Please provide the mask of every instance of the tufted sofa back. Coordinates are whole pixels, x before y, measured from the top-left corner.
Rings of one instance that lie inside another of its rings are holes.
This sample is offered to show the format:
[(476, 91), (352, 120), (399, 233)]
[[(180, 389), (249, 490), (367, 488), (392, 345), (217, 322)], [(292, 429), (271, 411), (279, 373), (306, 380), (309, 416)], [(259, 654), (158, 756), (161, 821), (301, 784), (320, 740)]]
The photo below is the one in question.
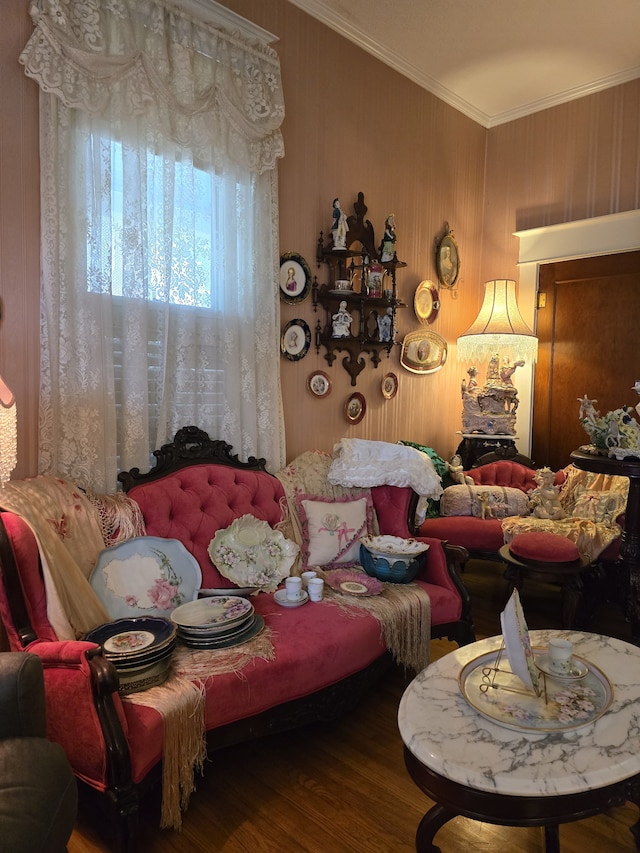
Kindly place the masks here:
[(154, 481), (134, 486), (127, 495), (138, 504), (143, 514), (148, 535), (178, 539), (193, 555), (201, 566), (203, 588), (226, 588), (234, 585), (219, 573), (210, 560), (207, 549), (216, 532), (227, 527), (236, 519), (246, 514), (250, 514), (275, 526), (283, 519), (284, 491), (278, 479), (262, 471), (245, 471), (218, 464), (200, 464), (185, 468)]
[(526, 493), (538, 486), (534, 479), (535, 470), (524, 466), (519, 463), (508, 460), (499, 460), (465, 471), (465, 474), (473, 479), (475, 484), (479, 486), (486, 485), (517, 488)]

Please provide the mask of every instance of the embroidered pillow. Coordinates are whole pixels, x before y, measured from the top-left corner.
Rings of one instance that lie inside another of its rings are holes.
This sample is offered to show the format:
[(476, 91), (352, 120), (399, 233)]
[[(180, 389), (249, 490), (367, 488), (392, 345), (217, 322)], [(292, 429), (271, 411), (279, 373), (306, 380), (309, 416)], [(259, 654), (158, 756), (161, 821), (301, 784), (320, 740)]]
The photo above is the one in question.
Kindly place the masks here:
[(359, 564), (359, 539), (372, 531), (373, 505), (370, 493), (357, 498), (347, 497), (335, 500), (315, 496), (303, 495), (297, 497), (299, 515), (302, 523), (303, 540), (302, 547), (305, 566), (314, 566), (335, 567)]
[(503, 518), (516, 515), (529, 515), (528, 496), (518, 488), (484, 485), (480, 486), (460, 485), (446, 487), (443, 493), (440, 504), (440, 512), (442, 516), (467, 516), (482, 517), (482, 507), (483, 501), (487, 507), (484, 518)]
[(574, 506), (569, 512), (570, 516), (607, 524), (613, 524), (618, 514), (624, 510), (626, 502), (624, 496), (617, 492), (609, 491), (596, 491), (584, 490), (578, 494)]

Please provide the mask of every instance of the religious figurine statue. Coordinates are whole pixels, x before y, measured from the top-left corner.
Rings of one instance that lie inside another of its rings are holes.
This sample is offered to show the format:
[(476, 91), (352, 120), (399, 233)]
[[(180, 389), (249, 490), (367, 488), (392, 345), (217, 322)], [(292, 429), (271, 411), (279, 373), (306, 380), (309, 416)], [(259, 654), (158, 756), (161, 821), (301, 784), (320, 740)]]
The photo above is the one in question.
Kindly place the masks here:
[(385, 314), (377, 317), (377, 322), (379, 334), (379, 342), (387, 342), (391, 340), (391, 331), (393, 310), (390, 305), (387, 309)]
[(384, 233), (380, 248), (380, 258), (381, 262), (393, 261), (396, 254), (395, 244), (397, 239), (395, 218), (393, 214), (390, 214), (385, 221)]
[(339, 309), (336, 313), (332, 315), (332, 338), (342, 338), (350, 336), (350, 329), (352, 318), (350, 314), (347, 310), (347, 304), (344, 300), (339, 303)]
[(529, 503), (533, 516), (542, 519), (559, 520), (565, 518), (566, 514), (559, 499), (559, 487), (554, 484), (555, 474), (548, 466), (537, 470), (534, 476), (537, 487), (530, 492)]
[(348, 229), (347, 218), (346, 214), (341, 209), (339, 198), (335, 198), (333, 202), (332, 221), (332, 227), (331, 231), (333, 240), (333, 249), (346, 250), (346, 237)]

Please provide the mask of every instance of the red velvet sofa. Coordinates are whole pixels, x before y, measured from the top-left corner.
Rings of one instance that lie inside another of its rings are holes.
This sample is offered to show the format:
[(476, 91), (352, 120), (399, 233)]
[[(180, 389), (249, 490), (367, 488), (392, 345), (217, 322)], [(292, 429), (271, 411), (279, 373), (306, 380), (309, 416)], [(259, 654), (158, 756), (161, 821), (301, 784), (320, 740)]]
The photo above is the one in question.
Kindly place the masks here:
[[(470, 515), (449, 515), (425, 519), (420, 526), (420, 536), (434, 537), (464, 548), (474, 557), (485, 557), (499, 559), (498, 551), (504, 544), (501, 522), (499, 518), (483, 518)], [(535, 469), (510, 459), (498, 459), (469, 469), (463, 473), (473, 480), (474, 486), (492, 486), (517, 489), (526, 494), (538, 486), (534, 479)]]
[[(36, 653), (44, 664), (49, 737), (63, 746), (76, 776), (94, 790), (107, 794), (118, 849), (134, 850), (136, 814), (141, 787), (157, 777), (163, 754), (163, 721), (156, 709), (121, 700), (117, 672), (95, 644), (82, 641), (58, 641), (47, 618), (46, 599), (36, 539), (23, 520), (11, 512), (0, 513), (0, 616), (5, 625), (11, 648)], [(271, 594), (262, 593), (252, 598), (256, 610), (273, 629), (274, 660), (253, 659), (241, 674), (227, 673), (206, 679), (205, 724), (211, 749), (264, 734), (334, 717), (350, 708), (391, 661), (377, 620), (368, 613), (352, 619), (342, 608), (323, 603), (295, 609), (280, 608)], [(278, 479), (265, 472), (263, 459), (240, 463), (226, 443), (212, 440), (203, 432), (191, 426), (180, 431), (173, 442), (156, 451), (156, 466), (146, 475), (135, 469), (119, 476), (130, 496), (142, 509), (148, 535), (179, 539), (200, 562), (203, 588), (229, 585), (211, 563), (206, 549), (216, 531), (248, 512), (274, 525), (280, 521), (283, 489)], [(446, 546), (431, 537), (426, 562), (416, 582), (430, 593), (432, 636), (445, 636), (461, 644), (475, 640), (468, 595), (455, 570), (467, 557), (462, 549)], [(411, 490), (382, 485), (371, 490), (381, 532), (408, 537), (417, 499)]]

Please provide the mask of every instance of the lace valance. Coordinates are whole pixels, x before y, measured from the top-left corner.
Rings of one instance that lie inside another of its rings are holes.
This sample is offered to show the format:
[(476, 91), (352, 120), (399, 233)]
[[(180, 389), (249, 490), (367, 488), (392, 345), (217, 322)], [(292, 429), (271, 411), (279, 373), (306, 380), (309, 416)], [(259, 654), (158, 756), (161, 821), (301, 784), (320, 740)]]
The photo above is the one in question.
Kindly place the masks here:
[(204, 163), (216, 164), (216, 158), (223, 154), (259, 173), (272, 168), (285, 152), (280, 128), (285, 114), (279, 60), (273, 48), (258, 42), (249, 43), (237, 35), (187, 17), (181, 10), (153, 0), (35, 0), (30, 10), (35, 29), (19, 59), (28, 75), (37, 81), (42, 90), (56, 95), (65, 105), (117, 123), (142, 119), (149, 133), (158, 133), (193, 152)]

